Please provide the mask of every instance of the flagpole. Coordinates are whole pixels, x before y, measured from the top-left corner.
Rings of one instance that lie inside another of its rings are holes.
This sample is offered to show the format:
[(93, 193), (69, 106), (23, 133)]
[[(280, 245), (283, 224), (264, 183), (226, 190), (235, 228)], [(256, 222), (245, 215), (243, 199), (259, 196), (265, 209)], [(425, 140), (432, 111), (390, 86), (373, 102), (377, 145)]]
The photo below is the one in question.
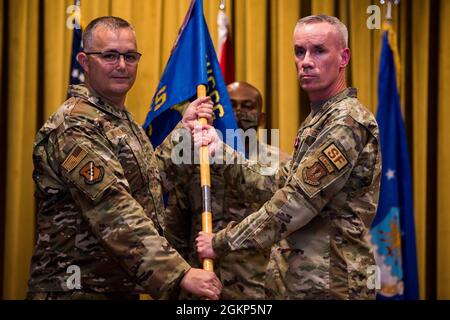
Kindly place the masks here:
[[(211, 200), (210, 192), (211, 188), (210, 168), (208, 146), (202, 146), (200, 149), (200, 174), (201, 178), (202, 200), (203, 205), (202, 220), (202, 231), (208, 233), (213, 233), (212, 223)], [(213, 260), (211, 259), (203, 259), (203, 269), (209, 271), (214, 271)], [(198, 98), (206, 97), (206, 85), (199, 85), (197, 88), (197, 94)], [(200, 118), (199, 121), (201, 125), (207, 124), (207, 118)]]

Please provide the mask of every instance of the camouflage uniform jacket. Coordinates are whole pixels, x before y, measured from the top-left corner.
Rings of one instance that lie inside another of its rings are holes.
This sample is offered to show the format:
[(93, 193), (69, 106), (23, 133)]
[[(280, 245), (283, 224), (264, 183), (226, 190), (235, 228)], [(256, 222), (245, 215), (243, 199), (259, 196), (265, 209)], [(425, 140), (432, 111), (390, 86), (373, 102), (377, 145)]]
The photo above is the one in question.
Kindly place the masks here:
[[(275, 244), (266, 276), (266, 293), (268, 298), (277, 299), (372, 299), (376, 293), (367, 286), (367, 268), (375, 264), (372, 249), (365, 237), (375, 215), (378, 201), (381, 166), (381, 156), (378, 127), (373, 115), (360, 104), (356, 97), (356, 89), (350, 88), (320, 104), (312, 106), (312, 112), (299, 129), (292, 160), (273, 177), (261, 177), (258, 166), (250, 164), (239, 165), (233, 164), (222, 166), (224, 177), (237, 188), (241, 187), (242, 196), (248, 201), (259, 190), (271, 189), (275, 192), (273, 197), (256, 212), (246, 218), (240, 224), (231, 223), (213, 238), (213, 248), (220, 256), (226, 252), (244, 249), (266, 248)], [(225, 147), (224, 151), (236, 158), (242, 156)]]
[[(163, 212), (162, 187), (161, 175), (169, 175), (166, 180), (173, 181), (174, 175), (181, 179), (187, 171), (170, 164), (171, 138), (155, 151), (141, 127), (135, 122), (128, 111), (115, 108), (91, 93), (83, 86), (73, 86), (68, 93), (72, 95), (38, 132), (33, 151), (34, 170), (33, 177), (37, 187), (36, 196), (38, 200), (37, 233), (37, 242), (32, 260), (28, 292), (68, 292), (67, 280), (72, 274), (67, 272), (69, 265), (79, 266), (81, 273), (81, 289), (76, 291), (100, 293), (129, 292), (147, 292), (155, 298), (165, 297), (178, 287), (179, 282), (190, 267), (162, 236), (161, 220)], [(163, 173), (157, 168), (168, 169)]]
[[(175, 188), (170, 193), (164, 219), (166, 237), (177, 250), (182, 253), (192, 266), (201, 267), (195, 249), (195, 239), (202, 226), (202, 196), (200, 186), (200, 176), (199, 167), (197, 166), (189, 183)], [(264, 286), (264, 278), (270, 255), (270, 247), (263, 250), (242, 250), (230, 253), (215, 261), (215, 271), (223, 285), (221, 298), (225, 300), (238, 299), (264, 299), (265, 295)], [(271, 198), (273, 194), (268, 190), (258, 193), (258, 197), (251, 202), (243, 202), (241, 193), (233, 186), (227, 183), (219, 172), (211, 171), (211, 200), (214, 232), (218, 232), (232, 221), (240, 221), (253, 212), (260, 208), (262, 204)], [(257, 161), (257, 150), (263, 155), (270, 153), (280, 155), (280, 161), (272, 165), (275, 173), (277, 167), (286, 163), (289, 156), (281, 152), (273, 146), (258, 142), (257, 149), (249, 152), (249, 159)]]

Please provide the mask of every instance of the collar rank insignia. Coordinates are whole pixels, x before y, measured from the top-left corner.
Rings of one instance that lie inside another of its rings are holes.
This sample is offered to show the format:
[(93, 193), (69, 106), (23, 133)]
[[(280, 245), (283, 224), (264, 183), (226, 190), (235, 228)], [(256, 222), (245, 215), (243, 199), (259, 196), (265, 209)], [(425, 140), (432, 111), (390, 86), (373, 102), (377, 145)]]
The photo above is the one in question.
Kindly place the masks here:
[(84, 179), (85, 183), (89, 185), (93, 185), (103, 180), (104, 172), (104, 168), (100, 166), (96, 166), (93, 161), (89, 161), (86, 165), (83, 166), (79, 172), (82, 177), (84, 177)]

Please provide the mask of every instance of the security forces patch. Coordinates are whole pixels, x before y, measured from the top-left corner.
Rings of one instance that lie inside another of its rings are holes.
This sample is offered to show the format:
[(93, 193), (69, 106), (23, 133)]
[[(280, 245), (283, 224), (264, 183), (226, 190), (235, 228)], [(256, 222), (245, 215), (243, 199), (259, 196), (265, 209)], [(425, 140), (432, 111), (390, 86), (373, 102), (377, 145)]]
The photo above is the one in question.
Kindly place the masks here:
[(338, 170), (339, 171), (340, 171), (348, 164), (348, 160), (347, 159), (337, 147), (334, 143), (332, 143), (326, 148), (325, 148), (323, 152), (326, 157), (335, 165)]
[(327, 171), (320, 161), (316, 161), (313, 165), (309, 167), (305, 167), (302, 172), (303, 180), (308, 184), (313, 186), (317, 186), (320, 185), (320, 180), (326, 176), (328, 174)]
[(96, 166), (93, 161), (89, 161), (86, 165), (83, 166), (79, 172), (81, 176), (83, 176), (86, 184), (92, 185), (102, 181), (104, 176), (104, 168), (101, 166)]

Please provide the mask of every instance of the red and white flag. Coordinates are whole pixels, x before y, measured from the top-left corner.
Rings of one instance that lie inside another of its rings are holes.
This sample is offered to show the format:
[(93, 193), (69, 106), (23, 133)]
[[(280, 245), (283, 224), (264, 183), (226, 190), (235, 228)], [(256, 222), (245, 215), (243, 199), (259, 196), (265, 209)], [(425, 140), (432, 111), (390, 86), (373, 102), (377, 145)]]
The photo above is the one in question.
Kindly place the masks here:
[(218, 43), (219, 57), (219, 61), (222, 73), (224, 77), (225, 82), (227, 85), (235, 81), (235, 71), (234, 54), (233, 45), (230, 32), (229, 22), (224, 9), (219, 10), (217, 22), (218, 24), (218, 31), (219, 39)]

